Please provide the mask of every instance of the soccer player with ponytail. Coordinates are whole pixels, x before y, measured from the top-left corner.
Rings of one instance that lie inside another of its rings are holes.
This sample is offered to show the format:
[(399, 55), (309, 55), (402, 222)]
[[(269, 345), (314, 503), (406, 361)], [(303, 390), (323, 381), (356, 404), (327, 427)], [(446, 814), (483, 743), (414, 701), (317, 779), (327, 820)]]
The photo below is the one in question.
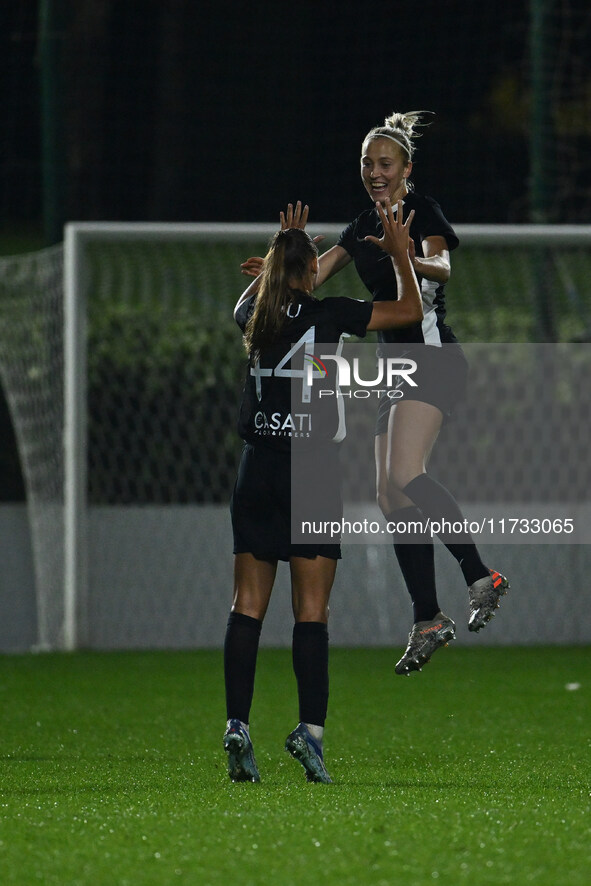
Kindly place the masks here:
[[(322, 477), (320, 505), (329, 509), (333, 518), (342, 516), (338, 451), (338, 442), (343, 436), (342, 417), (336, 404), (315, 412), (314, 391), (305, 390), (304, 380), (307, 362), (316, 342), (338, 347), (343, 334), (365, 335), (366, 331), (414, 325), (422, 318), (420, 294), (408, 251), (412, 213), (404, 223), (399, 205), (396, 216), (388, 199), (378, 208), (383, 229), (375, 244), (391, 267), (397, 284), (398, 299), (373, 303), (346, 298), (317, 299), (312, 295), (319, 267), (317, 246), (304, 230), (309, 211), (299, 203), (282, 216), (282, 229), (274, 236), (260, 275), (239, 298), (233, 315), (244, 335), (248, 364), (238, 426), (244, 445), (231, 505), (234, 545), (234, 595), (223, 648), (228, 728), (223, 736), (231, 781), (260, 781), (249, 726), (260, 633), (280, 560), (289, 561), (294, 619), (292, 656), (298, 691), (300, 724), (286, 738), (286, 750), (303, 765), (308, 781), (331, 782), (323, 760), (323, 736), (328, 700), (328, 602), (340, 553), (339, 543), (292, 544), (291, 531), (295, 498), (292, 494), (292, 469), (296, 463), (303, 502), (312, 503), (319, 495), (314, 478)], [(294, 401), (294, 378), (299, 382), (300, 402)]]

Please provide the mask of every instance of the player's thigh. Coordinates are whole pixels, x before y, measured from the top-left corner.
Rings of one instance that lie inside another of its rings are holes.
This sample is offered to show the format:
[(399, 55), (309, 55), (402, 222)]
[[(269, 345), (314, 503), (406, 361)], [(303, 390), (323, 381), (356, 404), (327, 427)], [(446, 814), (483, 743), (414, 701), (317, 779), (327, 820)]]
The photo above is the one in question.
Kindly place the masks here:
[(391, 411), (388, 431), (387, 470), (389, 485), (400, 491), (415, 477), (426, 471), (428, 461), (442, 425), (443, 415), (439, 408), (427, 402), (406, 400), (398, 403)]
[(411, 500), (391, 484), (389, 476), (389, 467), (388, 456), (390, 442), (388, 432), (375, 436), (376, 494), (377, 503), (386, 518), (395, 510), (413, 505)]
[(304, 621), (328, 622), (328, 606), (337, 566), (337, 559), (321, 556), (317, 556), (313, 558), (297, 557), (290, 557), (290, 565), (292, 589), (292, 604), (295, 622)]

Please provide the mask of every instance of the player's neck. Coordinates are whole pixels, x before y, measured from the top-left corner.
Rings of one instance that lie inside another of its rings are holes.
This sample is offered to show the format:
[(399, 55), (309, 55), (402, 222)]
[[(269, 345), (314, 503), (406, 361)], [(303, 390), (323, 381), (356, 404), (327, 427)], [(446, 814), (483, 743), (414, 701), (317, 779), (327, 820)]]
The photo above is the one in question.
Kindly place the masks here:
[(310, 296), (312, 288), (311, 285), (311, 281), (307, 279), (303, 279), (289, 278), (288, 285), (291, 291), (303, 292)]
[(403, 200), (408, 194), (408, 189), (406, 185), (406, 180), (403, 180), (399, 186), (394, 193), (390, 198), (391, 205), (395, 208), (398, 200)]

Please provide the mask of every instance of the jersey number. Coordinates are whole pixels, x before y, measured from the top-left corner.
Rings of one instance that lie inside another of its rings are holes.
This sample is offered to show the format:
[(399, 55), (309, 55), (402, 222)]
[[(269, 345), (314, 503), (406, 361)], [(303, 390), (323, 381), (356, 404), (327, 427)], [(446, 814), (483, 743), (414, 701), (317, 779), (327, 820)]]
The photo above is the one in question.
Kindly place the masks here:
[[(306, 356), (313, 356), (315, 340), (315, 326), (310, 326), (300, 338), (281, 359), (275, 368), (261, 368), (258, 360), (250, 370), (250, 374), (255, 377), (256, 391), (258, 400), (262, 400), (262, 378), (273, 376), (283, 378), (302, 378), (302, 390), (301, 403), (310, 403), (311, 395), (311, 381), (316, 378), (323, 378), (324, 374), (320, 370), (312, 369), (306, 363)], [(284, 368), (301, 348), (303, 356), (302, 369)]]

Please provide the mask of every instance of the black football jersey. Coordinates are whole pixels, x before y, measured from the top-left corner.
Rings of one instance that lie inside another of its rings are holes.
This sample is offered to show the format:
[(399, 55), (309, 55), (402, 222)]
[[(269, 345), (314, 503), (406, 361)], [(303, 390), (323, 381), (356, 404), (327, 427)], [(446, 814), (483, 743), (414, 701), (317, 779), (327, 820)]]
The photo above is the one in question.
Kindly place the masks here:
[[(397, 297), (396, 279), (390, 257), (377, 246), (363, 239), (369, 235), (380, 238), (383, 234), (382, 225), (376, 207), (363, 212), (342, 232), (337, 243), (349, 253), (353, 259), (359, 276), (371, 294), (374, 301), (389, 300)], [(456, 341), (453, 331), (444, 323), (446, 315), (444, 285), (417, 276), (422, 297), (424, 318), (422, 322), (408, 327), (379, 331), (378, 337), (381, 342), (439, 344)], [(444, 236), (450, 251), (458, 246), (459, 240), (437, 202), (429, 197), (409, 192), (403, 201), (403, 213), (405, 220), (411, 210), (416, 210), (410, 230), (417, 256), (423, 257), (422, 242), (428, 236)]]
[[(333, 441), (338, 443), (345, 435), (343, 400), (337, 396), (336, 361), (330, 357), (341, 353), (343, 335), (365, 336), (372, 310), (371, 303), (343, 297), (319, 299), (299, 292), (297, 302), (290, 306), (280, 336), (261, 356), (260, 361), (249, 361), (239, 416), (238, 429), (241, 437), (247, 442), (266, 445), (281, 450), (310, 449)], [(257, 299), (255, 294), (241, 305), (236, 315), (237, 324), (244, 331)]]

